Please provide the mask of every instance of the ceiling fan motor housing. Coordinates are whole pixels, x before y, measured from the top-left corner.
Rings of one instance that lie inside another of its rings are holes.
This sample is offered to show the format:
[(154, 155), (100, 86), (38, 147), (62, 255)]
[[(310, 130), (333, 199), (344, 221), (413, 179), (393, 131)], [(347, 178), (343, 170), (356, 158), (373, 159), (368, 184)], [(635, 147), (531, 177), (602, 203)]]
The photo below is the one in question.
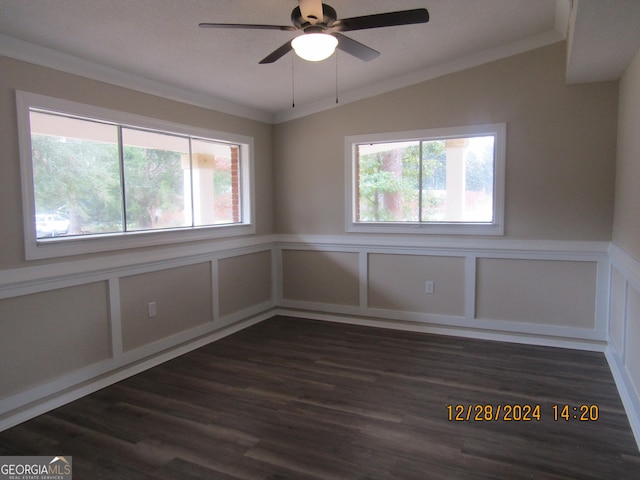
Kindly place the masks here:
[(309, 33), (319, 33), (324, 31), (325, 27), (331, 26), (337, 18), (337, 14), (334, 8), (324, 3), (322, 4), (323, 16), (322, 20), (310, 17), (311, 22), (306, 20), (308, 19), (303, 18), (302, 13), (299, 6), (293, 9), (291, 15), (291, 20), (293, 25)]

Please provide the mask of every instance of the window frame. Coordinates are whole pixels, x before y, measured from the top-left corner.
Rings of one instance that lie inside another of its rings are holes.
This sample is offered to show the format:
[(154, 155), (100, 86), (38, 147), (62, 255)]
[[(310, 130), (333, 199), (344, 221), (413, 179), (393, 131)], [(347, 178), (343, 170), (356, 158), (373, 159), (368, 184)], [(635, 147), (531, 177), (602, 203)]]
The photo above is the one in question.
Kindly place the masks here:
[[(17, 120), (21, 178), (24, 240), (26, 260), (32, 260), (171, 244), (256, 234), (255, 218), (254, 139), (249, 136), (212, 130), (100, 107), (23, 91), (16, 91)], [(184, 227), (166, 229), (133, 231), (67, 237), (37, 238), (35, 219), (35, 197), (31, 145), (30, 113), (32, 109), (100, 121), (127, 127), (235, 144), (240, 147), (240, 166), (241, 223), (231, 224)]]
[[(382, 133), (345, 136), (345, 231), (351, 233), (431, 234), (448, 235), (487, 235), (500, 236), (504, 234), (505, 174), (506, 160), (506, 123), (489, 124)], [(356, 218), (357, 206), (357, 186), (356, 149), (359, 144), (374, 143), (445, 140), (474, 136), (494, 136), (494, 190), (493, 222), (358, 222)]]

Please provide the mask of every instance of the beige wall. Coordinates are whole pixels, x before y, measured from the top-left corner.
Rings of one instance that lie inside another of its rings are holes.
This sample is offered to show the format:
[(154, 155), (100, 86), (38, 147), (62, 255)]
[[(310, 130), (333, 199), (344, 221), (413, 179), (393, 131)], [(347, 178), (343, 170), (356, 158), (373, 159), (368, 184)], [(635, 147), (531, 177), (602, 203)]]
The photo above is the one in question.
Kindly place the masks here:
[[(199, 264), (191, 265), (124, 277), (120, 279), (121, 316), (123, 349), (127, 351), (204, 324), (213, 320), (211, 271), (209, 261)], [(149, 302), (156, 302), (157, 315), (149, 319), (148, 306)]]
[(286, 250), (282, 252), (283, 289), (283, 298), (293, 300), (355, 306), (359, 304), (359, 258), (358, 253), (297, 250)]
[(4, 57), (0, 57), (0, 144), (2, 148), (0, 155), (0, 230), (0, 269), (25, 265), (23, 240), (19, 160), (16, 118), (15, 90), (21, 90), (112, 109), (208, 129), (250, 136), (254, 138), (256, 193), (256, 216), (257, 234), (271, 234), (273, 227), (272, 176), (272, 126), (260, 122), (244, 119), (146, 94)]
[(106, 282), (97, 282), (0, 300), (0, 398), (13, 394), (47, 380), (52, 380), (86, 366), (93, 364), (111, 357), (110, 336), (110, 326), (108, 316), (108, 298)]
[(344, 137), (348, 135), (503, 122), (507, 123), (506, 198), (506, 239), (609, 240), (611, 236), (617, 108), (617, 82), (600, 83), (571, 86), (565, 86), (565, 43), (549, 46), (292, 121), (274, 126), (276, 212), (276, 232), (281, 233), (316, 234), (344, 234), (345, 211), (344, 162)]
[[(465, 316), (465, 259), (461, 257), (443, 257), (410, 255), (370, 254), (368, 260), (369, 265), (368, 276), (368, 307), (414, 312), (460, 316)], [(434, 294), (426, 294), (425, 281), (434, 281)]]
[[(559, 333), (555, 326), (587, 334), (596, 331), (597, 308), (596, 302), (599, 277), (598, 260), (571, 260), (477, 257), (475, 253), (457, 256), (423, 253), (381, 253), (364, 251), (360, 253), (302, 250), (291, 249), (282, 251), (283, 302), (286, 307), (316, 309), (318, 304), (323, 304), (320, 310), (342, 314), (351, 314), (355, 305), (360, 315), (438, 324), (454, 322), (458, 326), (473, 328), (480, 324), (498, 329), (508, 323), (513, 331), (518, 331), (525, 324), (539, 326), (536, 330), (541, 335)], [(359, 271), (359, 254), (367, 257), (366, 270)], [(427, 295), (425, 285), (427, 281), (434, 281), (434, 293)], [(359, 286), (363, 286), (367, 295), (366, 304), (359, 297)]]
[(620, 92), (619, 109), (615, 201), (615, 210), (613, 232), (613, 242), (635, 258), (640, 259), (640, 133), (640, 49), (620, 82)]
[(271, 277), (271, 250), (222, 259), (218, 262), (218, 270), (220, 301), (219, 309), (222, 316), (231, 314), (256, 305), (269, 301), (271, 297), (272, 286)]
[(476, 305), (476, 317), (480, 318), (593, 329), (595, 325), (595, 307), (597, 272), (597, 264), (592, 262), (580, 262), (537, 260), (495, 259), (487, 258), (478, 260), (477, 268)]

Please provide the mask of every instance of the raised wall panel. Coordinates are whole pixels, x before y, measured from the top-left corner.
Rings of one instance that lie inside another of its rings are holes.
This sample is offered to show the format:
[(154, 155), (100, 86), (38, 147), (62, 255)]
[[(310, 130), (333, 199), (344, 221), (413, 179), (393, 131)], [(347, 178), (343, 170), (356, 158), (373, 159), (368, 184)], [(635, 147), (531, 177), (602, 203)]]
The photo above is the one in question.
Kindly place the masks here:
[(640, 389), (640, 261), (612, 243), (610, 248), (611, 274), (609, 287), (610, 293), (610, 317), (609, 332), (610, 344), (606, 351), (607, 357), (638, 445), (640, 448), (640, 397), (638, 393)]
[(0, 398), (104, 360), (111, 356), (107, 282), (95, 282), (77, 286), (52, 290), (0, 300)]
[[(127, 351), (170, 336), (212, 321), (212, 287), (210, 262), (196, 264), (122, 277), (120, 283), (123, 350)], [(148, 305), (151, 301), (156, 303), (156, 317), (149, 318)]]
[(283, 283), (282, 287), (284, 299), (332, 304), (357, 306), (359, 302), (359, 257), (358, 253), (302, 250), (284, 250), (282, 254), (282, 275)]
[(220, 315), (224, 316), (269, 301), (271, 297), (272, 284), (271, 279), (271, 250), (221, 259), (218, 264), (219, 300)]
[[(369, 254), (368, 261), (368, 307), (403, 311), (460, 316), (464, 316), (465, 284), (465, 257), (429, 256), (391, 254)], [(434, 294), (426, 294), (425, 281), (434, 281)]]
[(627, 301), (627, 313), (626, 348), (625, 364), (628, 370), (631, 380), (636, 387), (640, 386), (640, 321), (637, 320), (640, 319), (640, 292), (629, 285)]
[(593, 262), (571, 261), (482, 258), (477, 260), (476, 307), (476, 318), (491, 319), (593, 329), (595, 325), (595, 304), (597, 280), (597, 264)]
[(609, 330), (610, 337), (614, 344), (619, 354), (623, 354), (624, 350), (625, 326), (625, 322), (626, 286), (627, 284), (623, 274), (615, 268), (612, 268), (611, 274), (610, 299), (610, 307)]

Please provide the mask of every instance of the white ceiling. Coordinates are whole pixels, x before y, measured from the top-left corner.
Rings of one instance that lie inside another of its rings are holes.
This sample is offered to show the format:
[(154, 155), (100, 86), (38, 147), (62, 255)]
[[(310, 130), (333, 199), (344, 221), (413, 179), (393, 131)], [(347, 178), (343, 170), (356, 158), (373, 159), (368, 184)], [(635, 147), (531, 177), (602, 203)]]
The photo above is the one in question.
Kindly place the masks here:
[(592, 0), (574, 0), (577, 2), (571, 13), (569, 33), (569, 49), (567, 64), (567, 83), (577, 83), (614, 80), (620, 78), (635, 53), (640, 47), (640, 0), (616, 0), (612, 1)]
[[(291, 11), (298, 3), (294, 0), (0, 0), (0, 54), (5, 55), (226, 112), (265, 121), (282, 121), (334, 106), (336, 90), (336, 63), (334, 58), (318, 63), (304, 62), (290, 53), (274, 64), (258, 65), (259, 60), (295, 36), (297, 32), (254, 30), (219, 30), (198, 28), (199, 22), (250, 23), (289, 25)], [(564, 39), (569, 23), (571, 0), (327, 0), (336, 9), (339, 18), (424, 7), (430, 11), (430, 23), (350, 32), (346, 35), (381, 52), (379, 58), (365, 63), (342, 52), (338, 54), (338, 90), (341, 104)], [(639, 0), (580, 0), (580, 4), (593, 2), (640, 4)], [(572, 12), (572, 31), (580, 32), (580, 18)], [(582, 40), (573, 42), (570, 55), (584, 54), (579, 45)], [(292, 64), (294, 69), (296, 107), (292, 108)], [(579, 60), (582, 69), (586, 62)]]

